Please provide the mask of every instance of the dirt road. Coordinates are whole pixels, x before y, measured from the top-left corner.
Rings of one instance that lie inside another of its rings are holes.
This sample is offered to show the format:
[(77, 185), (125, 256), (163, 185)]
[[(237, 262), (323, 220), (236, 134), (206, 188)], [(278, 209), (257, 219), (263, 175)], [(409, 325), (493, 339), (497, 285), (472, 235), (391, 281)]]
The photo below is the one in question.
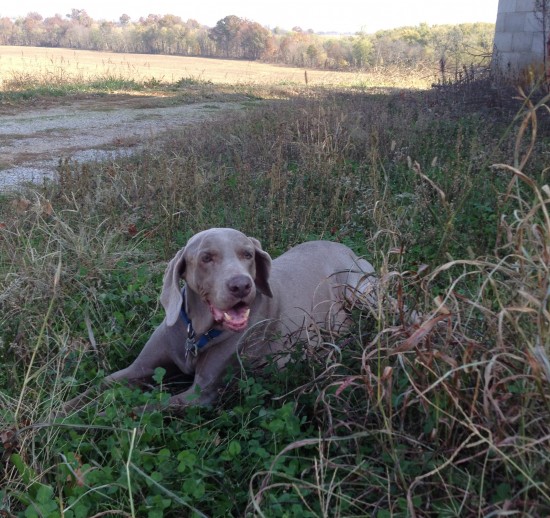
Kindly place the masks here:
[(171, 104), (170, 99), (140, 97), (127, 95), (62, 101), (54, 106), (47, 105), (30, 108), (4, 109), (0, 113), (0, 191), (13, 188), (25, 181), (41, 182), (44, 177), (55, 178), (56, 168), (61, 158), (69, 158), (82, 162), (93, 160), (103, 160), (130, 153), (151, 143), (161, 133), (205, 119), (220, 116), (226, 111), (240, 108), (242, 104), (234, 102), (214, 102), (190, 104)]

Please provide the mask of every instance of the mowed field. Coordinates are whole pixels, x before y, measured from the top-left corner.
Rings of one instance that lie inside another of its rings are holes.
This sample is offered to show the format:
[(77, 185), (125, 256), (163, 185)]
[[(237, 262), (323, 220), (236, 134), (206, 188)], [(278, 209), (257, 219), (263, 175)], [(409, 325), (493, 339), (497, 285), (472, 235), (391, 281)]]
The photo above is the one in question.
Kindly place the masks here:
[(411, 75), (411, 71), (388, 71), (387, 67), (384, 71), (352, 72), (337, 72), (295, 68), (241, 60), (231, 60), (144, 54), (126, 54), (55, 48), (8, 46), (0, 46), (0, 88), (5, 88), (6, 83), (24, 77), (40, 78), (45, 81), (64, 82), (76, 82), (108, 77), (113, 77), (143, 81), (151, 80), (172, 83), (185, 78), (222, 84), (246, 84), (271, 85), (290, 84), (305, 85), (314, 86), (392, 87), (422, 89), (427, 88), (434, 78), (430, 72)]

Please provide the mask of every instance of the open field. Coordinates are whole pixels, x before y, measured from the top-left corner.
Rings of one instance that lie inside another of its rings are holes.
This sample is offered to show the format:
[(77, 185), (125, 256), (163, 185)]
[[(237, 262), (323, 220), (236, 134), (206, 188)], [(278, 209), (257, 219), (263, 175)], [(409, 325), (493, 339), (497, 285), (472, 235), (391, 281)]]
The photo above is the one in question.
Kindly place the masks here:
[[(199, 109), (187, 105), (207, 102), (205, 110), (213, 114), (212, 102), (217, 109), (222, 102), (229, 108), (248, 105), (256, 99), (283, 99), (321, 88), (337, 88), (384, 91), (395, 87), (416, 89), (427, 87), (427, 78), (401, 70), (374, 71), (367, 73), (328, 72), (269, 65), (256, 62), (150, 55), (122, 54), (60, 49), (0, 46), (0, 113), (3, 137), (0, 146), (0, 190), (23, 179), (52, 177), (59, 158), (66, 159), (104, 155), (104, 148), (119, 148), (121, 152), (134, 152), (143, 140), (169, 128), (173, 119), (179, 124), (192, 121), (191, 112), (198, 113)], [(99, 112), (103, 112), (102, 127), (96, 124)], [(52, 131), (44, 132), (44, 122)], [(157, 117), (157, 122), (144, 120)], [(78, 121), (79, 132), (73, 131)], [(160, 120), (158, 110), (165, 114)], [(132, 135), (128, 140), (120, 135)], [(179, 111), (189, 116), (178, 116)]]
[[(244, 85), (252, 84), (259, 85), (305, 85), (305, 71), (301, 69), (266, 64), (257, 62), (139, 54), (120, 54), (51, 48), (0, 46), (0, 90), (6, 82), (29, 77), (42, 78), (46, 81), (76, 82), (109, 77), (122, 78), (139, 82), (155, 80), (159, 82), (174, 83), (183, 79), (209, 81), (219, 84)], [(374, 71), (369, 73), (335, 72), (307, 70), (308, 85), (315, 86), (395, 87), (420, 89), (428, 87), (434, 76), (430, 73), (414, 74), (403, 71)]]
[[(262, 98), (240, 109), (170, 129), (154, 148), (100, 162), (58, 161), (59, 181), (24, 187), (0, 196), (0, 516), (82, 518), (103, 516), (308, 518), (550, 516), (550, 281), (549, 96), (537, 91), (520, 101), (510, 101), (517, 93), (480, 83), (434, 91), (391, 91), (302, 86), (286, 97)], [(258, 373), (245, 365), (231, 375), (214, 408), (190, 408), (181, 416), (155, 410), (140, 416), (134, 409), (145, 404), (165, 404), (172, 388), (161, 369), (145, 391), (122, 385), (113, 387), (79, 412), (61, 417), (62, 403), (131, 361), (164, 316), (158, 298), (166, 263), (197, 230), (226, 225), (258, 238), (273, 258), (298, 242), (321, 238), (343, 242), (374, 264), (380, 280), (377, 308), (351, 308), (352, 327), (345, 336), (323, 336), (324, 344), (301, 343), (283, 371), (271, 363)], [(202, 96), (224, 97), (233, 86), (203, 77), (182, 82), (176, 95), (184, 97), (198, 85)], [(88, 97), (85, 102), (115, 112), (129, 96), (105, 95)], [(39, 82), (50, 73), (38, 67)]]

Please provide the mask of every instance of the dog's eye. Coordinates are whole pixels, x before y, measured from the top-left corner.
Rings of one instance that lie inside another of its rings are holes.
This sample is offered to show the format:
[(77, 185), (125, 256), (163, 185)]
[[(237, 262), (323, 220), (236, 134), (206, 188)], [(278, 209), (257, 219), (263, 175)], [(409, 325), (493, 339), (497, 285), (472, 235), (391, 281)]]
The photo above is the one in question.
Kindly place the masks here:
[(208, 253), (206, 253), (201, 256), (201, 261), (204, 263), (208, 263), (212, 261), (213, 259), (212, 255)]
[(248, 260), (249, 260), (253, 258), (253, 255), (251, 251), (245, 250), (243, 253), (243, 257)]

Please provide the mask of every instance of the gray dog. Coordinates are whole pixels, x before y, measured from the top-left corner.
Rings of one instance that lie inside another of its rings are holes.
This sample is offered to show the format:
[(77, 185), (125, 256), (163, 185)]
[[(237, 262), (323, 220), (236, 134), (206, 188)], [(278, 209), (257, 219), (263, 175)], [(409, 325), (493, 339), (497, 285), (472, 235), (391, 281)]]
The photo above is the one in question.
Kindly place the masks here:
[[(165, 272), (160, 300), (166, 312), (166, 317), (150, 338), (139, 355), (131, 365), (107, 377), (105, 381), (127, 380), (133, 384), (149, 380), (158, 366), (193, 376), (193, 383), (187, 390), (170, 398), (169, 405), (177, 410), (190, 404), (210, 404), (215, 400), (228, 368), (238, 367), (241, 354), (258, 362), (269, 354), (280, 352), (299, 340), (314, 341), (321, 331), (336, 334), (347, 321), (346, 304), (356, 301), (373, 301), (375, 285), (371, 263), (359, 258), (347, 246), (327, 241), (306, 242), (291, 249), (273, 261), (262, 248), (259, 241), (233, 229), (213, 228), (194, 235), (169, 263)], [(86, 398), (86, 393), (66, 403), (65, 411), (80, 407)], [(184, 290), (179, 285), (183, 278)]]

